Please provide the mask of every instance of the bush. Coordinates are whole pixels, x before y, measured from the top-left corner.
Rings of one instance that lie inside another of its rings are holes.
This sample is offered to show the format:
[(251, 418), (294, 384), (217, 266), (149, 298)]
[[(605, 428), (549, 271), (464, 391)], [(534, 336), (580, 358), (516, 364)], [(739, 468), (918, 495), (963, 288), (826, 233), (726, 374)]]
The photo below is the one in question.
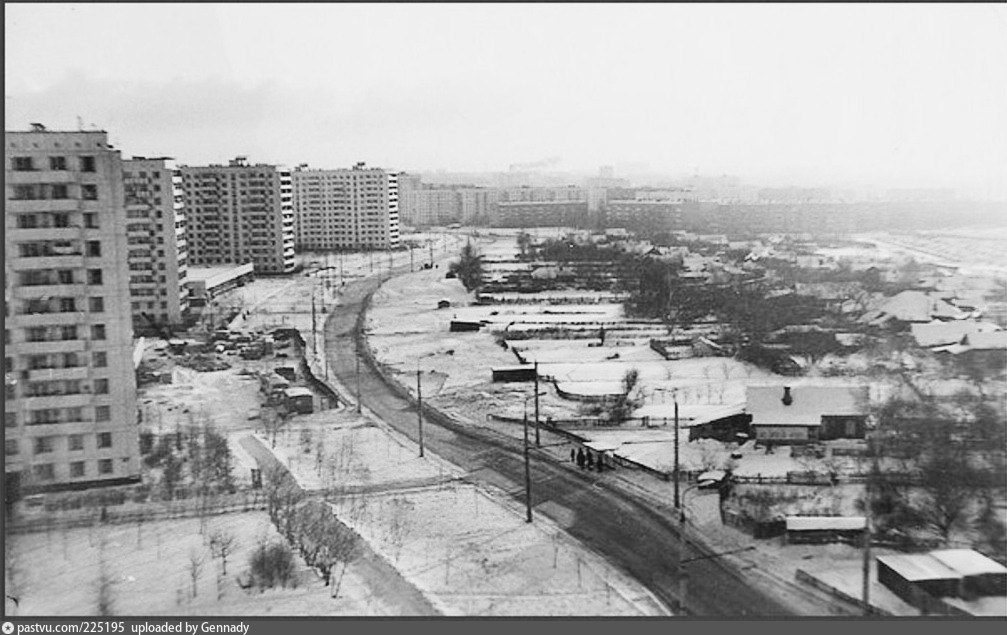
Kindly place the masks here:
[(285, 543), (277, 541), (271, 542), (261, 542), (251, 556), (249, 561), (251, 573), (255, 584), (261, 589), (270, 588), (277, 586), (285, 587), (292, 581), (295, 568), (294, 556), (290, 547)]

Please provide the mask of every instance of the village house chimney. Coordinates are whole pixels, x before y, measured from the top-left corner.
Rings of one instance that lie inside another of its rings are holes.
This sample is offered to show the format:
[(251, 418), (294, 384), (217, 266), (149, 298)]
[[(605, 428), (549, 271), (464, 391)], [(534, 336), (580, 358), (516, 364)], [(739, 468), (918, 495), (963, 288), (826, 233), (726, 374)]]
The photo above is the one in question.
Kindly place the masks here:
[(791, 388), (788, 386), (784, 386), (784, 394), (781, 401), (786, 406), (790, 406), (793, 402), (793, 398), (791, 394)]

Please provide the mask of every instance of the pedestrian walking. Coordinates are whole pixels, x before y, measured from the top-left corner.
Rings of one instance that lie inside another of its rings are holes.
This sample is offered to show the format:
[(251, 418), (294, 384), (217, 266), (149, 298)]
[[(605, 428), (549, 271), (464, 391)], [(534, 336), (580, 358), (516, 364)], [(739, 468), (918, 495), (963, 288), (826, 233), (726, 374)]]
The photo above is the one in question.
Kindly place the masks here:
[(570, 458), (572, 463), (576, 463), (576, 453), (575, 449), (571, 446), (570, 453)]
[(590, 450), (586, 454), (586, 461), (587, 469), (590, 470), (594, 468), (594, 459), (593, 455)]
[(585, 456), (582, 448), (578, 448), (576, 458), (577, 466), (583, 469), (585, 466)]

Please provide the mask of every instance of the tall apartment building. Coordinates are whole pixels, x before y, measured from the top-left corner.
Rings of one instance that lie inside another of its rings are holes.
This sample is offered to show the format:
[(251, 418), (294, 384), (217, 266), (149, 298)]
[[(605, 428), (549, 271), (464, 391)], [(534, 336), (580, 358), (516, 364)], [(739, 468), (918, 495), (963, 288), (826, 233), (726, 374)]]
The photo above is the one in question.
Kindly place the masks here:
[(401, 172), (397, 175), (398, 189), (399, 214), (400, 224), (415, 225), (416, 221), (414, 215), (411, 205), (411, 193), (422, 188), (421, 176), (416, 174), (409, 174)]
[(587, 191), (582, 187), (574, 185), (567, 186), (503, 188), (499, 191), (499, 202), (543, 202), (566, 201), (576, 202), (588, 200)]
[(187, 273), (187, 250), (185, 232), (184, 199), (181, 187), (182, 177), (176, 173), (173, 161), (168, 158), (134, 157), (123, 162), (123, 170), (130, 297), (134, 332), (144, 332), (165, 325), (177, 326), (182, 324), (187, 305), (187, 290), (184, 284)]
[(8, 500), (17, 492), (136, 481), (140, 474), (127, 255), (127, 237), (121, 154), (108, 144), (106, 131), (56, 132), (34, 123), (32, 132), (5, 132), (6, 177), (5, 232), (5, 470)]
[(357, 163), (352, 169), (312, 170), (300, 165), (293, 173), (293, 197), (297, 220), (297, 245), (304, 250), (389, 249), (400, 246), (398, 175), (378, 168), (367, 168), (364, 163)]
[(620, 227), (641, 235), (652, 234), (657, 232), (668, 231), (683, 228), (682, 211), (683, 203), (679, 201), (639, 199), (641, 200), (619, 200), (609, 201), (606, 207), (606, 226), (610, 228)]
[(410, 205), (413, 216), (413, 224), (419, 227), (450, 224), (461, 221), (461, 202), (458, 194), (455, 190), (446, 188), (414, 190), (410, 195)]
[(539, 227), (560, 227), (589, 228), (592, 222), (586, 201), (542, 201), (540, 202), (499, 202), (496, 207), (496, 214), (491, 220), (491, 225), (497, 227), (516, 228)]
[(496, 189), (488, 188), (472, 188), (459, 190), (461, 223), (468, 225), (488, 225), (491, 219), (496, 212), (496, 208), (499, 201), (499, 193)]
[(188, 259), (190, 266), (205, 267), (252, 262), (257, 273), (288, 273), (295, 269), (294, 245), (295, 237), (292, 180), (290, 170), (273, 165), (249, 164), (245, 157), (236, 157), (228, 165), (180, 166), (186, 220)]

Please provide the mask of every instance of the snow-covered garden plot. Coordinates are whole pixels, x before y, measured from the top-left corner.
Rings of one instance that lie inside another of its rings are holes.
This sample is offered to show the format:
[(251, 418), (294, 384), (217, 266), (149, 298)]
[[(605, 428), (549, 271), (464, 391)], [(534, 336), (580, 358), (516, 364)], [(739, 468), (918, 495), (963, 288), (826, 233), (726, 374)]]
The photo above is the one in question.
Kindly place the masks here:
[[(325, 488), (337, 514), (447, 614), (464, 615), (650, 615), (663, 613), (646, 591), (567, 538), (542, 517), (529, 526), (520, 511), (459, 480), (463, 471), (430, 454), (419, 459), (415, 445), (351, 412), (327, 412), (294, 418), (288, 432), (279, 435), (273, 452), (291, 471), (299, 483), (308, 490)], [(269, 440), (259, 438), (264, 447), (270, 447)]]
[[(277, 436), (273, 454), (288, 467), (303, 489), (360, 488), (397, 485), (405, 487), (412, 483), (423, 484), (455, 476), (446, 463), (419, 458), (415, 446), (377, 427), (362, 416), (350, 411), (326, 411), (295, 417)], [(255, 435), (263, 446), (270, 447), (272, 441), (263, 435)]]
[[(204, 535), (200, 534), (200, 519), (148, 521), (142, 524), (113, 525), (6, 536), (16, 551), (16, 584), (11, 585), (11, 569), (8, 565), (7, 593), (18, 597), (16, 615), (97, 615), (103, 561), (107, 588), (114, 615), (270, 615), (391, 615), (404, 613), (398, 607), (372, 595), (352, 567), (348, 573), (338, 599), (333, 599), (321, 580), (296, 557), (298, 587), (260, 591), (240, 589), (237, 579), (247, 580), (248, 558), (261, 539), (280, 539), (264, 512), (248, 512), (210, 518)], [(235, 537), (233, 553), (227, 556), (225, 576), (221, 559), (212, 556), (207, 538), (215, 529), (225, 529)], [(193, 560), (200, 563), (193, 588)]]

